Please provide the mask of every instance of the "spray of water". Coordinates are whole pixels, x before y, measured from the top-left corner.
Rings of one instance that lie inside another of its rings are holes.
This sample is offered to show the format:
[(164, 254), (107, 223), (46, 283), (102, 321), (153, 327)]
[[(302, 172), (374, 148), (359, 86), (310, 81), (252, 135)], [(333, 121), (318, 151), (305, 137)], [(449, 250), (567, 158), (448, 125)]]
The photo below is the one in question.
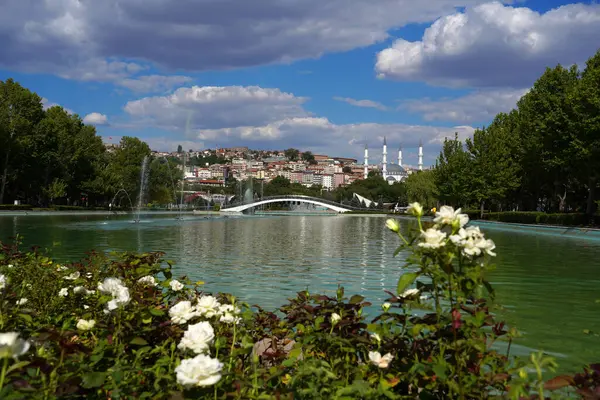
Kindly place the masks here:
[(145, 156), (142, 162), (140, 174), (140, 186), (139, 193), (137, 201), (137, 215), (136, 222), (139, 223), (140, 221), (140, 217), (141, 209), (144, 203), (148, 185), (148, 163), (149, 157)]

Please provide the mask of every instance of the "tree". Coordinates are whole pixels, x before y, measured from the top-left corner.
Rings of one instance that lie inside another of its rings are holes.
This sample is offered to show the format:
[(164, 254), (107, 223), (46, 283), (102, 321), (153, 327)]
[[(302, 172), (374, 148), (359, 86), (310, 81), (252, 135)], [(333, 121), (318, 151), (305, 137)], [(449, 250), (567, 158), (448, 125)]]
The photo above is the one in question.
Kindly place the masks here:
[(181, 144), (179, 144), (177, 148), (177, 152), (178, 154), (182, 154), (183, 152), (183, 148)]
[(31, 135), (34, 127), (44, 116), (41, 99), (37, 94), (31, 92), (13, 80), (9, 79), (4, 82), (0, 80), (0, 146), (2, 150), (0, 156), (1, 175), (0, 182), (0, 205), (4, 202), (5, 191), (9, 180), (9, 173), (14, 171), (16, 179), (21, 164), (18, 160), (22, 157), (28, 157), (27, 152), (23, 151), (27, 144), (27, 136)]
[(475, 131), (472, 139), (466, 139), (466, 145), (471, 161), (471, 184), (470, 197), (480, 204), (481, 216), (483, 216), (485, 201), (495, 202), (502, 205), (508, 194), (513, 192), (520, 186), (521, 170), (516, 154), (516, 144), (518, 139), (512, 128), (509, 119), (514, 118), (514, 114), (508, 114), (499, 113), (489, 127)]
[(572, 125), (573, 129), (571, 138), (574, 167), (582, 181), (586, 183), (588, 194), (584, 212), (590, 217), (594, 212), (600, 165), (600, 50), (594, 56), (589, 59), (578, 83), (569, 97), (568, 102), (570, 106)]
[(49, 199), (51, 204), (53, 203), (54, 199), (64, 197), (66, 194), (67, 185), (65, 181), (60, 179), (56, 178), (44, 189), (45, 194)]
[(288, 148), (290, 149), (284, 150), (284, 154), (287, 159), (291, 161), (297, 161), (299, 157), (299, 150), (292, 148)]
[(427, 208), (431, 208), (435, 206), (437, 201), (437, 194), (435, 180), (435, 171), (428, 170), (426, 171), (420, 171), (409, 175), (404, 182), (408, 202), (418, 202)]
[(462, 143), (458, 138), (458, 134), (455, 134), (455, 139), (445, 139), (442, 150), (438, 158), (433, 174), (435, 185), (438, 191), (439, 199), (447, 204), (455, 206), (466, 206), (470, 197), (471, 181), (470, 175), (472, 171), (469, 155), (465, 151)]
[(306, 161), (307, 162), (315, 161), (315, 158), (311, 151), (306, 151), (302, 153), (302, 160)]

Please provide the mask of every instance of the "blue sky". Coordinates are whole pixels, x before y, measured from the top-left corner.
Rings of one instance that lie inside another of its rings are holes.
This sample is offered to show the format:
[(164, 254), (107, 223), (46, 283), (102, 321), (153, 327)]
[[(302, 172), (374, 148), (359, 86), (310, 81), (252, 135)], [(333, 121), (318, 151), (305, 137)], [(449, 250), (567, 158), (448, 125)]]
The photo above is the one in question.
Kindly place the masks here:
[(239, 0), (167, 0), (142, 3), (138, 0), (83, 2), (75, 0), (47, 0), (42, 7), (33, 0), (9, 0), (0, 23), (0, 80), (12, 77), (45, 98), (47, 105), (59, 104), (93, 124), (107, 142), (115, 142), (124, 135), (141, 137), (157, 150), (174, 150), (180, 142), (186, 148), (245, 145), (255, 148), (280, 149), (294, 147), (332, 155), (360, 157), (365, 144), (371, 148), (373, 157), (377, 157), (384, 135), (391, 147), (404, 146), (406, 164), (416, 164), (416, 146), (420, 139), (425, 143), (426, 163), (433, 163), (444, 138), (458, 133), (464, 139), (476, 128), (489, 123), (496, 113), (510, 110), (548, 65), (583, 63), (599, 49), (600, 7), (590, 2), (571, 3), (555, 0), (503, 3), (474, 0), (430, 0), (424, 3), (407, 0), (332, 0), (325, 3), (318, 0), (258, 0), (250, 3)]

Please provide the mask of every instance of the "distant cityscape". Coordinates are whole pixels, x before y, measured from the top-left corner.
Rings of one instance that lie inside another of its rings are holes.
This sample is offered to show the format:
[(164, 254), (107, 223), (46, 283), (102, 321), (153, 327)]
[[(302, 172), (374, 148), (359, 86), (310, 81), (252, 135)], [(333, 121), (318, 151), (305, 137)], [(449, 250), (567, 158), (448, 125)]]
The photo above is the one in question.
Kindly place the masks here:
[[(416, 168), (402, 164), (402, 150), (399, 150), (397, 163), (386, 163), (387, 148), (384, 147), (384, 158), (377, 163), (369, 163), (367, 148), (364, 162), (359, 164), (357, 159), (319, 154), (294, 149), (282, 150), (254, 150), (247, 147), (230, 147), (185, 151), (181, 148), (173, 152), (152, 151), (156, 157), (165, 157), (179, 160), (179, 168), (183, 169), (186, 182), (202, 186), (213, 187), (223, 186), (232, 178), (239, 181), (250, 179), (262, 180), (268, 182), (277, 177), (284, 177), (292, 183), (297, 183), (308, 187), (319, 185), (325, 190), (333, 190), (339, 187), (349, 185), (358, 180), (364, 179), (372, 172), (379, 174), (391, 184), (401, 181), (411, 174), (423, 168), (421, 164)], [(119, 144), (106, 144), (107, 150), (111, 151), (119, 147)]]

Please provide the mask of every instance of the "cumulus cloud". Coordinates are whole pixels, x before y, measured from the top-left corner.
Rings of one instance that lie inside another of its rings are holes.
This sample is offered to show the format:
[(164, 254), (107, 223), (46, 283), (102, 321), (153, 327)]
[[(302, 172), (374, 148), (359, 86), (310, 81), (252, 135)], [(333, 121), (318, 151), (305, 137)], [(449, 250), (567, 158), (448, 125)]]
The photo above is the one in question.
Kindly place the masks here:
[(126, 113), (138, 120), (168, 129), (215, 129), (227, 127), (235, 127), (244, 125), (261, 126), (287, 117), (302, 117), (310, 115), (302, 106), (308, 99), (304, 97), (297, 97), (292, 94), (283, 92), (278, 89), (263, 88), (256, 86), (236, 86), (218, 87), (208, 86), (204, 87), (195, 86), (186, 88), (179, 88), (172, 95), (148, 97), (128, 102), (124, 108)]
[(88, 114), (83, 118), (83, 122), (86, 124), (95, 125), (107, 125), (108, 123), (108, 119), (106, 115), (95, 112), (91, 112), (93, 113)]
[(343, 97), (339, 97), (337, 96), (332, 98), (335, 100), (345, 102), (351, 105), (359, 107), (368, 108), (373, 108), (378, 109), (383, 111), (388, 110), (388, 107), (378, 102), (370, 100), (358, 100), (351, 98)]
[(389, 143), (402, 143), (406, 148), (417, 147), (420, 140), (424, 141), (427, 154), (435, 158), (445, 137), (453, 137), (456, 131), (463, 138), (472, 134), (473, 128), (469, 126), (443, 127), (371, 123), (349, 124), (337, 124), (325, 118), (312, 115), (304, 109), (303, 105), (308, 99), (274, 89), (253, 86), (247, 87), (234, 86), (228, 87), (194, 87), (180, 88), (171, 95), (148, 97), (127, 103), (124, 109), (131, 119), (131, 123), (139, 128), (146, 125), (160, 128), (173, 133), (173, 142), (183, 139), (205, 143), (208, 147), (246, 144), (256, 148), (281, 148), (291, 146), (320, 153), (331, 153), (361, 157), (365, 143), (373, 147), (376, 155), (385, 135)]
[(501, 89), (495, 90), (475, 91), (464, 96), (456, 98), (431, 99), (427, 98), (423, 99), (404, 100), (398, 108), (421, 114), (426, 121), (439, 121), (465, 123), (486, 123), (493, 119), (499, 112), (508, 112), (515, 107), (517, 102), (528, 90), (522, 89)]
[[(87, 1), (73, 0), (3, 0), (0, 18), (0, 66), (11, 69), (18, 68), (70, 75), (69, 71), (94, 60), (109, 62), (110, 58), (122, 60), (140, 60), (173, 69), (198, 70), (233, 68), (294, 61), (298, 59), (318, 57), (325, 52), (344, 51), (373, 44), (387, 38), (389, 30), (411, 23), (423, 23), (452, 12), (455, 8), (483, 3), (485, 0), (433, 0), (416, 2), (412, 0), (379, 0), (375, 3), (362, 0), (315, 0), (293, 1), (269, 0), (164, 0), (158, 1), (120, 0)], [(72, 61), (65, 66), (65, 60)]]
[(545, 68), (559, 63), (570, 65), (583, 62), (598, 50), (600, 33), (600, 4), (569, 4), (541, 14), (528, 8), (504, 6), (499, 1), (465, 8), (465, 12), (456, 13), (440, 18), (426, 30), (421, 41), (412, 42), (402, 39), (396, 40), (391, 47), (378, 53), (375, 67), (379, 77), (400, 80), (423, 80), (436, 85), (485, 87), (506, 86), (517, 88), (530, 86), (543, 72)]

